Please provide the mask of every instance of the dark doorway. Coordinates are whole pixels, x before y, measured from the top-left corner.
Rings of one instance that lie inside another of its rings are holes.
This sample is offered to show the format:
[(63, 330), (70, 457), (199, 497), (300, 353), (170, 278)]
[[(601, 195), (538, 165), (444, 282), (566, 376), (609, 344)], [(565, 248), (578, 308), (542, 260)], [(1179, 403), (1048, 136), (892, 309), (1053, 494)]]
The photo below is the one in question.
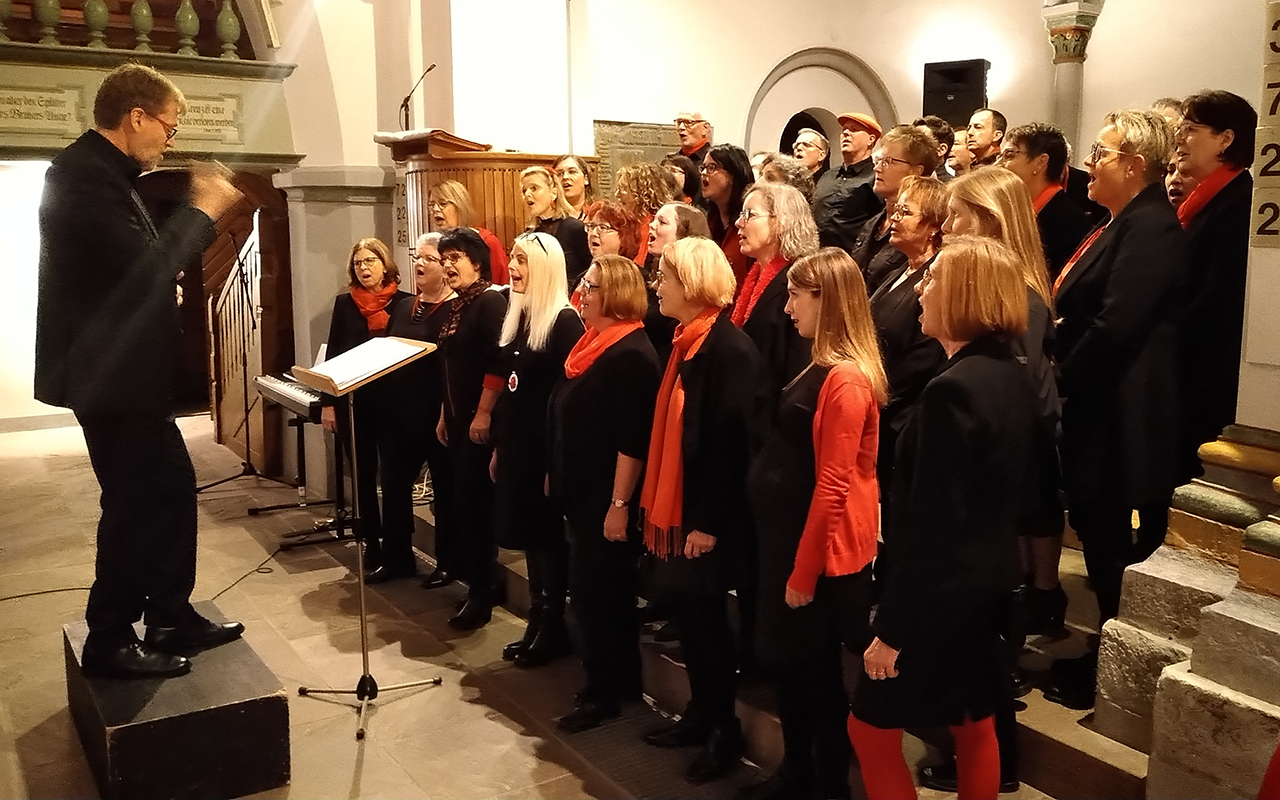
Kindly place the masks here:
[[(792, 116), (784, 128), (779, 140), (778, 151), (791, 156), (794, 143), (801, 129), (808, 128), (821, 132), (829, 138), (829, 134), (825, 131), (824, 126), (810, 111), (801, 111)], [(831, 149), (840, 147), (838, 141), (831, 142), (827, 154), (818, 170), (817, 175), (820, 175), (829, 169), (831, 161)]]

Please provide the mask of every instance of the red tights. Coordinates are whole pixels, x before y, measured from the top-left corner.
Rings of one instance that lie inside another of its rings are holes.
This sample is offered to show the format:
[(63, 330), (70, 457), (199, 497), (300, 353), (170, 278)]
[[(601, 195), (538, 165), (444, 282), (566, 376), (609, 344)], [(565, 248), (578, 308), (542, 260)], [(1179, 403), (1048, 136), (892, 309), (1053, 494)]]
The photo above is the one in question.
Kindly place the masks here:
[[(882, 729), (860, 721), (851, 714), (847, 723), (849, 736), (856, 753), (867, 795), (870, 800), (903, 800), (917, 797), (911, 772), (902, 754), (902, 729)], [(998, 746), (992, 716), (979, 721), (966, 720), (962, 725), (950, 727), (955, 740), (958, 772), (958, 800), (996, 800), (999, 791), (1000, 769)]]
[(1278, 746), (1271, 759), (1263, 779), (1258, 795), (1258, 800), (1280, 800), (1280, 746)]

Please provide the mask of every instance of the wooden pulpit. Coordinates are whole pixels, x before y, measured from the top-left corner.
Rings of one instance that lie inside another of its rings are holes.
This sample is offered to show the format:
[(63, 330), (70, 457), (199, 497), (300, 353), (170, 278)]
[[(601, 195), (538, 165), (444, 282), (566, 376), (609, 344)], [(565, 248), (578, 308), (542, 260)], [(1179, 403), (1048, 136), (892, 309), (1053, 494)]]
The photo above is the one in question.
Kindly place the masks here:
[[(529, 222), (527, 207), (521, 195), (520, 173), (529, 166), (544, 166), (551, 169), (559, 155), (493, 151), (492, 146), (469, 141), (437, 128), (393, 133), (376, 133), (375, 141), (390, 148), (396, 167), (396, 181), (394, 245), (396, 256), (408, 264), (407, 253), (420, 234), (434, 230), (428, 205), (430, 187), (444, 180), (456, 180), (468, 188), (476, 213), (475, 226), (488, 228), (508, 249), (518, 234), (525, 230)], [(582, 157), (594, 173), (598, 167), (599, 158)]]

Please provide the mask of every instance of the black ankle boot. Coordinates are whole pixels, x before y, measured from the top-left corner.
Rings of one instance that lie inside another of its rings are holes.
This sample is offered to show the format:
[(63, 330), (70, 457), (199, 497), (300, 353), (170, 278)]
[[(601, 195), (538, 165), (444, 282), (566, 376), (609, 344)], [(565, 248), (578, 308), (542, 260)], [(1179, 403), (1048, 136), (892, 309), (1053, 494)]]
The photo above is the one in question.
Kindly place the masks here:
[(521, 639), (509, 643), (502, 649), (502, 658), (506, 661), (514, 661), (532, 645), (537, 637), (542, 626), (543, 610), (540, 603), (536, 602), (529, 609), (527, 625)]
[(557, 610), (548, 607), (543, 610), (542, 618), (534, 639), (527, 648), (515, 655), (514, 662), (517, 667), (526, 668), (540, 667), (568, 654), (571, 648), (563, 614), (563, 607)]
[(1046, 590), (1030, 587), (1028, 593), (1029, 617), (1027, 629), (1028, 634), (1057, 636), (1064, 633), (1065, 615), (1068, 603), (1068, 597), (1060, 584), (1053, 589)]

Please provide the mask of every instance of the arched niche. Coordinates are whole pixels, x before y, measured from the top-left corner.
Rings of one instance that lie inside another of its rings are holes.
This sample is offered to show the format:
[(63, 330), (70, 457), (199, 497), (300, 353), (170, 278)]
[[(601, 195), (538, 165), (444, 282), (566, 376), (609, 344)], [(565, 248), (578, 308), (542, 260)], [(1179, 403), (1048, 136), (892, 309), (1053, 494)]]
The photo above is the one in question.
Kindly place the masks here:
[(841, 108), (833, 109), (817, 106), (794, 108), (791, 112), (806, 111), (823, 122), (823, 129), (832, 139), (833, 149), (838, 147), (839, 124), (834, 121), (835, 114), (845, 111), (865, 110), (872, 114), (885, 129), (897, 123), (897, 111), (887, 88), (876, 72), (861, 59), (849, 52), (835, 48), (819, 47), (803, 50), (786, 57), (770, 71), (755, 93), (748, 112), (743, 139), (749, 152), (760, 149), (772, 149), (781, 129), (767, 133), (757, 140), (759, 134), (755, 131), (757, 116), (770, 93), (784, 78), (797, 72), (818, 69), (834, 72), (860, 94), (865, 103), (865, 108)]

